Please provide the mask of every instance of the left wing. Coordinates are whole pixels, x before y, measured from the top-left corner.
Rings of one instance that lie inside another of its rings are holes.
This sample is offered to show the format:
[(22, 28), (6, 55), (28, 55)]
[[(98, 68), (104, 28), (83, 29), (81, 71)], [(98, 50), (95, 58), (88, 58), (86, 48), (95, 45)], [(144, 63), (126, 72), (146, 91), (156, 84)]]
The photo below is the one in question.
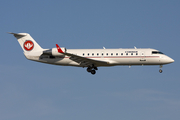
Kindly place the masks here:
[(100, 66), (105, 66), (109, 64), (109, 62), (96, 60), (84, 57), (76, 55), (69, 53), (63, 52), (61, 48), (60, 48), (58, 44), (56, 44), (57, 49), (59, 53), (63, 54), (70, 57), (69, 59), (70, 59), (80, 64), (81, 66), (86, 67), (93, 65), (97, 67)]

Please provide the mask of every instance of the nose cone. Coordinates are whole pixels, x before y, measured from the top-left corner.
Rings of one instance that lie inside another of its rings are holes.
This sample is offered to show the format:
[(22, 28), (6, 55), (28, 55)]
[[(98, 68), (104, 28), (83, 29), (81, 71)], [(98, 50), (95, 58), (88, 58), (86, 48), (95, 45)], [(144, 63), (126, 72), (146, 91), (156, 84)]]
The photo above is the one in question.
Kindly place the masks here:
[(171, 58), (168, 59), (169, 63), (173, 63), (175, 61)]
[(160, 61), (161, 61), (162, 64), (166, 64), (173, 63), (175, 61), (173, 59), (167, 56), (163, 56)]
[(174, 61), (172, 58), (168, 57), (166, 59), (165, 57), (166, 64), (173, 63)]

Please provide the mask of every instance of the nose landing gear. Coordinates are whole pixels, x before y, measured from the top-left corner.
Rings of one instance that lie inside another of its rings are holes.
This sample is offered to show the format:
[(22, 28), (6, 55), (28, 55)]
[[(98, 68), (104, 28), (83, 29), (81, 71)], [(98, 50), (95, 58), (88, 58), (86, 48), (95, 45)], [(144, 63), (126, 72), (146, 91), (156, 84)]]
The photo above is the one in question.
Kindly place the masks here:
[(162, 73), (163, 72), (161, 68), (164, 66), (160, 65), (160, 69), (159, 72)]
[(162, 73), (163, 72), (160, 68), (159, 72)]

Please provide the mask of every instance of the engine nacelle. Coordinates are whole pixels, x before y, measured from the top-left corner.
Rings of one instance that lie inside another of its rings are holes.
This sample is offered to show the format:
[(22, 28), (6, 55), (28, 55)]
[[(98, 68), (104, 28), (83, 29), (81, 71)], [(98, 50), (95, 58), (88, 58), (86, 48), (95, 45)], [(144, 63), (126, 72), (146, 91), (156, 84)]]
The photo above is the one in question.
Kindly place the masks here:
[[(58, 52), (57, 48), (52, 48), (52, 55), (55, 56), (64, 56), (64, 54)], [(61, 49), (65, 54), (66, 52), (66, 48), (61, 48)]]
[[(64, 54), (58, 52), (57, 48), (54, 48), (44, 51), (43, 52), (44, 55), (57, 56), (64, 56)], [(65, 54), (66, 52), (66, 48), (61, 48), (61, 49)]]

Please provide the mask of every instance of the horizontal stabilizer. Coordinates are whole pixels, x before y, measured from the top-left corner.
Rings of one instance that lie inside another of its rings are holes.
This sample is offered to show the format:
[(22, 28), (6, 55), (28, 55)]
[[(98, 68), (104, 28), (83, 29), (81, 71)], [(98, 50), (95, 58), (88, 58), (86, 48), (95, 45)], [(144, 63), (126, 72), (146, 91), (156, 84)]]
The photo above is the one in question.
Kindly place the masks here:
[(26, 36), (28, 34), (26, 33), (16, 33), (8, 32), (9, 34), (13, 34), (15, 36)]

